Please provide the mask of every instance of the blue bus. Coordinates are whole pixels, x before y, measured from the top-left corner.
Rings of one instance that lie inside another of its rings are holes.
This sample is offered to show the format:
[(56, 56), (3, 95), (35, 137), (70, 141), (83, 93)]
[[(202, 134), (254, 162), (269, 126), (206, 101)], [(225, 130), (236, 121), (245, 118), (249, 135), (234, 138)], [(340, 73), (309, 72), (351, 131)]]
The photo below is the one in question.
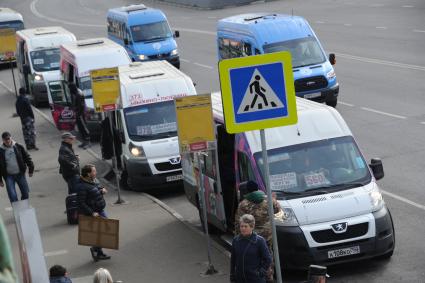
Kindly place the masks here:
[(335, 54), (329, 54), (329, 59), (325, 54), (324, 50), (314, 32), (306, 20), (302, 17), (282, 14), (255, 13), (238, 15), (219, 20), (217, 27), (217, 34), (218, 56), (219, 60), (224, 59), (268, 53), (283, 51), (291, 51), (294, 77), (295, 90), (297, 96), (313, 100), (319, 102), (324, 102), (330, 106), (336, 107), (339, 90), (339, 86), (333, 66), (336, 62), (335, 58)]
[(179, 37), (179, 31), (172, 32), (166, 17), (163, 12), (157, 9), (149, 8), (142, 4), (128, 6), (110, 9), (107, 14), (108, 38), (125, 47), (132, 61), (166, 60), (177, 68), (180, 68), (180, 61), (175, 38)]

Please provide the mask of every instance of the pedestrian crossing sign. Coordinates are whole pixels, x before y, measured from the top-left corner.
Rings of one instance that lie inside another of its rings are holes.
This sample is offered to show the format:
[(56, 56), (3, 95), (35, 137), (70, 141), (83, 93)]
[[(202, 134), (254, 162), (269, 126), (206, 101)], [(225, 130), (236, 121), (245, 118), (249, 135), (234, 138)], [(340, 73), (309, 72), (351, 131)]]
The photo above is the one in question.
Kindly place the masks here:
[(297, 123), (296, 100), (295, 95), (291, 56), (289, 52), (274, 53), (223, 60), (219, 62), (219, 69), (224, 116), (227, 132), (234, 133), (289, 125)]

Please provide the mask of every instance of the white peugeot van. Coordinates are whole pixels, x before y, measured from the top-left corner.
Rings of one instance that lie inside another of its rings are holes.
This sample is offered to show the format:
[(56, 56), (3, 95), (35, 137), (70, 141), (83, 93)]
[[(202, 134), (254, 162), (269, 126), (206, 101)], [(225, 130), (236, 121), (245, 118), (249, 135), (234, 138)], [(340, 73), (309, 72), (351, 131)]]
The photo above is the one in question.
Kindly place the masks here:
[(17, 66), (19, 74), (21, 87), (25, 87), (26, 91), (32, 96), (33, 102), (36, 106), (41, 103), (48, 101), (46, 82), (55, 81), (60, 80), (60, 45), (64, 43), (76, 41), (74, 34), (61, 27), (43, 27), (41, 28), (25, 29), (16, 32), (17, 44)]
[[(304, 268), (312, 264), (328, 265), (374, 257), (388, 258), (392, 256), (395, 244), (394, 226), (390, 212), (383, 199), (377, 181), (385, 176), (381, 160), (375, 159), (368, 165), (358, 146), (352, 133), (340, 114), (333, 108), (297, 97), (298, 123), (290, 126), (265, 129), (271, 189), (275, 193), (283, 211), (275, 216), (281, 267), (294, 268)], [(214, 118), (217, 131), (217, 150), (208, 152), (200, 160), (208, 217), (208, 223), (212, 230), (233, 233), (235, 212), (244, 192), (240, 191), (241, 183), (251, 180), (257, 182), (261, 190), (265, 191), (264, 161), (262, 157), (261, 141), (259, 130), (235, 134), (228, 134), (225, 129), (221, 98), (220, 93), (214, 93), (212, 97)], [(182, 160), (185, 190), (188, 200), (200, 209), (196, 172), (200, 172), (194, 154), (183, 154)]]
[(121, 134), (122, 139), (123, 165), (124, 169), (121, 178), (121, 183), (126, 187), (135, 190), (146, 190), (152, 188), (164, 187), (177, 182), (181, 182), (182, 177), (177, 132), (176, 116), (174, 102), (174, 98), (196, 95), (196, 91), (192, 79), (174, 67), (166, 61), (154, 61), (150, 62), (135, 62), (127, 66), (119, 67), (121, 90), (121, 97), (122, 109), (116, 113), (115, 124)]

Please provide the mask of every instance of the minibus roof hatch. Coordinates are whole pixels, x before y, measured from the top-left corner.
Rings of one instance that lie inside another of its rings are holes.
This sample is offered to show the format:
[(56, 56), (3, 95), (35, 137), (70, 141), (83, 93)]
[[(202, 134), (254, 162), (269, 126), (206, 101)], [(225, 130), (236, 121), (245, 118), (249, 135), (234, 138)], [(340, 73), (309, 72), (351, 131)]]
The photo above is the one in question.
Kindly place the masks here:
[(100, 44), (104, 43), (104, 41), (100, 39), (89, 39), (87, 40), (81, 40), (77, 42), (77, 46), (84, 46)]

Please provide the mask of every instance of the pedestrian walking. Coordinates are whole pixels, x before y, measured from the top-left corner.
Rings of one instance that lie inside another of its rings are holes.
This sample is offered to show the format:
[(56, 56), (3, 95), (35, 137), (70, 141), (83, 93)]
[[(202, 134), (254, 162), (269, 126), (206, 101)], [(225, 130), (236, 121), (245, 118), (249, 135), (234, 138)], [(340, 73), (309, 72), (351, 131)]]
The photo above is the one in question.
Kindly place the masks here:
[[(258, 184), (253, 181), (248, 181), (240, 184), (240, 190), (243, 195), (244, 199), (240, 202), (235, 216), (235, 231), (236, 235), (240, 233), (239, 220), (242, 215), (247, 214), (253, 215), (256, 223), (255, 228), (255, 232), (266, 240), (269, 250), (272, 255), (273, 251), (272, 234), (272, 229), (270, 219), (268, 212), (268, 204), (265, 193), (259, 190)], [(267, 272), (267, 281), (269, 282), (273, 281), (273, 263), (270, 268)], [(277, 201), (273, 199), (274, 212), (277, 213), (280, 211), (280, 207)]]
[(16, 111), (21, 120), (23, 135), (27, 150), (38, 150), (38, 147), (36, 145), (36, 133), (34, 125), (35, 120), (34, 119), (34, 114), (30, 102), (26, 96), (25, 88), (21, 87), (19, 90), (19, 95), (15, 103)]
[(76, 117), (76, 121), (77, 127), (83, 141), (79, 146), (80, 147), (85, 149), (90, 147), (90, 132), (88, 129), (85, 117), (85, 98), (83, 93), (77, 87), (74, 83), (69, 84), (69, 89), (71, 94), (72, 102)]
[(25, 176), (26, 171), (28, 167), (29, 178), (33, 176), (34, 169), (34, 165), (30, 156), (23, 146), (13, 140), (9, 132), (2, 132), (2, 139), (3, 142), (0, 146), (0, 187), (4, 186), (3, 179), (6, 184), (6, 187), (10, 203), (18, 201), (15, 185), (17, 182), (21, 193), (21, 201), (29, 198), (29, 186)]
[(266, 283), (267, 270), (269, 270), (271, 263), (271, 255), (267, 246), (267, 244), (264, 238), (254, 232), (255, 222), (255, 217), (249, 214), (243, 214), (239, 220), (240, 234), (234, 237), (232, 244), (230, 274), (230, 281), (238, 283)]
[(110, 273), (107, 269), (103, 268), (98, 268), (94, 274), (93, 283), (113, 283), (113, 281), (112, 277)]
[(59, 154), (58, 161), (60, 165), (60, 171), (59, 171), (62, 175), (68, 186), (68, 194), (77, 193), (77, 185), (80, 179), (80, 172), (79, 157), (75, 153), (72, 146), (75, 141), (76, 137), (69, 132), (65, 132), (61, 134), (62, 142), (59, 150)]
[(68, 273), (65, 267), (64, 267), (60, 265), (55, 265), (51, 267), (49, 271), (49, 279), (50, 283), (72, 283), (72, 280), (68, 277)]
[[(108, 218), (105, 211), (106, 203), (103, 195), (107, 193), (106, 188), (100, 186), (100, 185), (96, 180), (97, 172), (95, 166), (90, 164), (84, 166), (81, 170), (81, 180), (78, 186), (78, 199), (79, 213), (88, 216)], [(94, 261), (110, 259), (110, 256), (106, 255), (103, 251), (101, 247), (91, 247), (90, 250)]]

